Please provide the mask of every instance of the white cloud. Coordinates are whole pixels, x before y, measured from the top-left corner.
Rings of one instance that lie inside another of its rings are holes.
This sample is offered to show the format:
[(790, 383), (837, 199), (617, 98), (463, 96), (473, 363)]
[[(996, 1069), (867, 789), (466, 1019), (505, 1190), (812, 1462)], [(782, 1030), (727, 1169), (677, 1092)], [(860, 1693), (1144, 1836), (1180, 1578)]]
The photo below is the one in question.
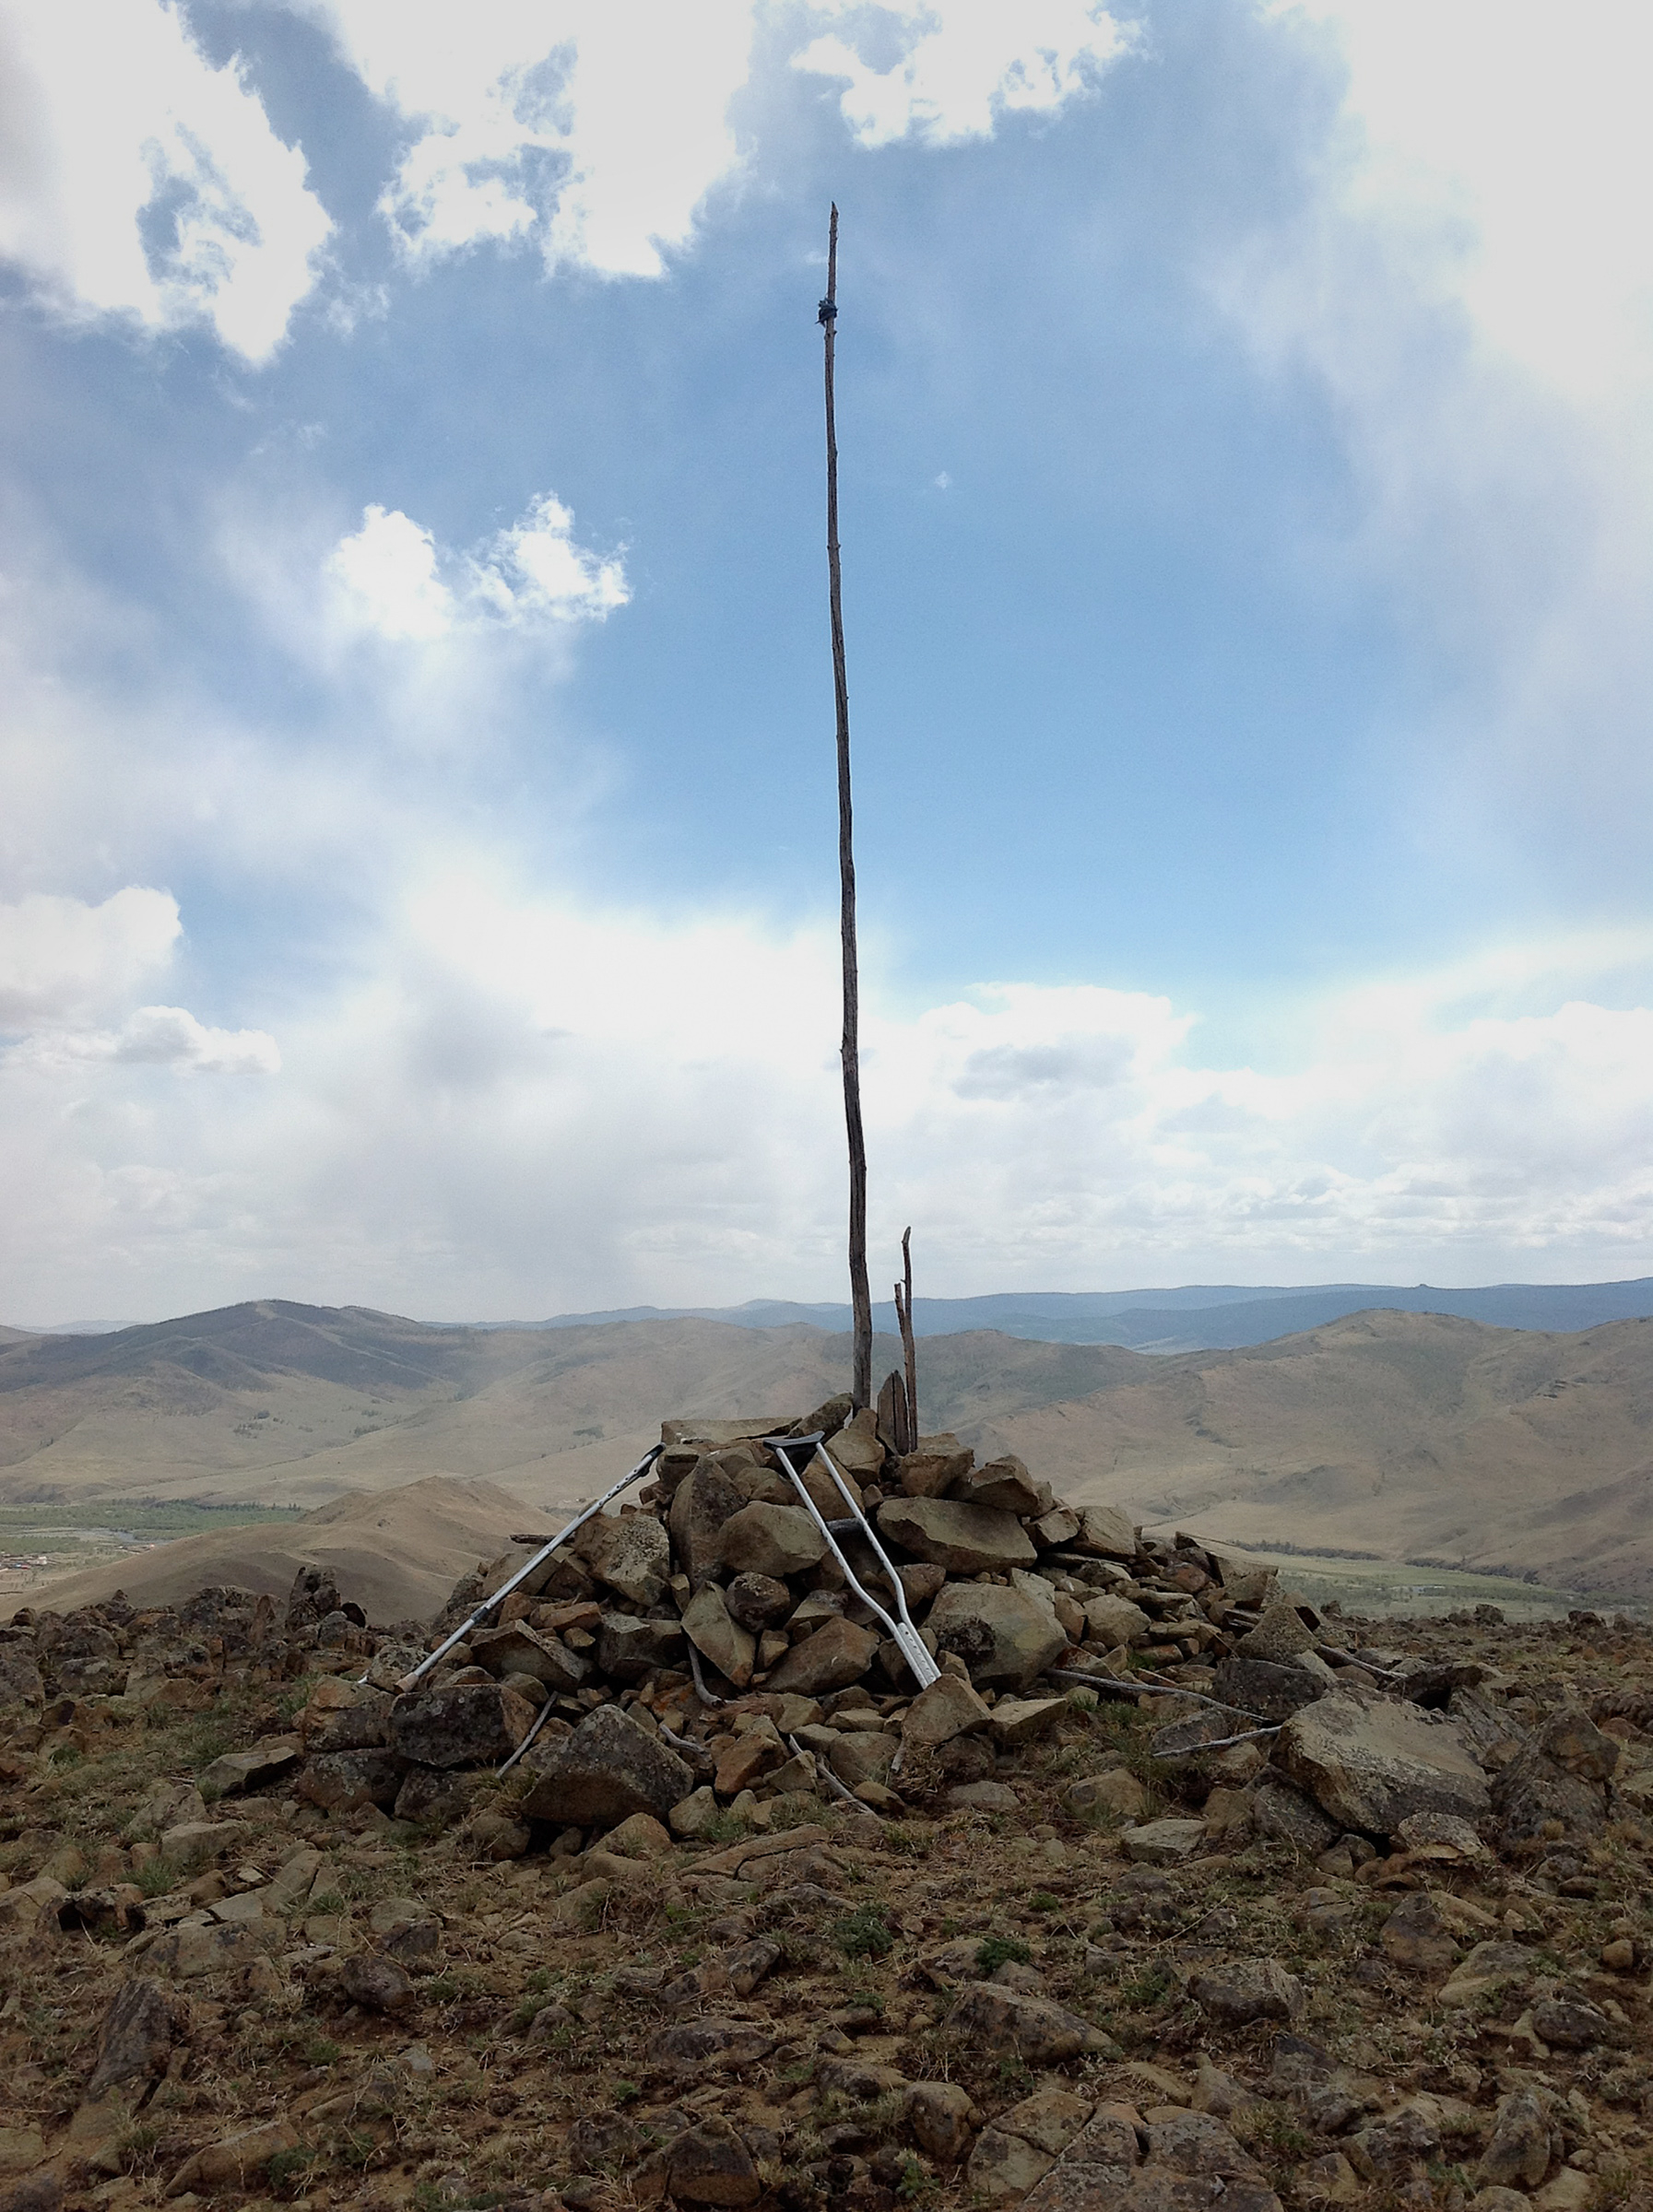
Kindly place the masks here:
[(755, 9), (750, 0), (718, 0), (691, 8), (678, 0), (473, 0), (462, 10), (407, 6), (407, 0), (301, 0), (334, 34), (342, 53), (373, 92), (419, 129), (382, 203), (400, 246), (414, 262), (430, 262), (480, 242), (534, 241), (549, 268), (576, 265), (610, 276), (658, 276), (664, 252), (688, 241), (699, 203), (738, 162), (726, 109), (749, 74)]
[(167, 892), (130, 886), (95, 906), (69, 897), (36, 894), (0, 908), (0, 1031), (13, 1041), (1, 1056), (12, 1066), (51, 1071), (109, 1062), (195, 1073), (275, 1073), (281, 1063), (274, 1040), (260, 1032), (207, 1028), (183, 1007), (140, 1005), (113, 1029), (97, 1023), (171, 960), (183, 934), (177, 901)]
[(389, 641), (427, 640), (445, 635), (454, 621), (454, 597), (439, 577), (433, 534), (410, 521), (405, 513), (371, 504), (365, 511), (362, 528), (341, 540), (329, 559), (329, 567), (362, 625)]
[(0, 1), (0, 256), (23, 266), (47, 302), (73, 320), (112, 317), (152, 332), (207, 322), (226, 347), (258, 364), (280, 344), (293, 309), (310, 292), (332, 223), (307, 184), (304, 157), (274, 135), (262, 103), (234, 63), (214, 69), (193, 41), (176, 7), (156, 0)]
[(183, 931), (177, 903), (168, 892), (130, 886), (94, 906), (70, 897), (36, 894), (0, 907), (0, 1030), (59, 1027), (77, 1021), (121, 1000), (143, 979), (168, 965)]
[(341, 539), (326, 564), (347, 616), (362, 628), (389, 641), (431, 641), (460, 629), (491, 622), (515, 628), (604, 618), (630, 599), (621, 559), (601, 559), (573, 542), (573, 514), (551, 494), (537, 497), (520, 520), (467, 554), (440, 551), (432, 534), (398, 511), (368, 506), (360, 530)]
[(844, 121), (861, 146), (877, 148), (911, 135), (928, 145), (943, 146), (991, 135), (1002, 115), (1017, 112), (1049, 114), (1092, 89), (1102, 72), (1130, 48), (1131, 37), (1103, 6), (1085, 0), (1019, 0), (1015, 7), (984, 6), (978, 0), (907, 0), (902, 5), (868, 7), (858, 0), (830, 0), (810, 9), (812, 18), (841, 21), (844, 29), (820, 36), (793, 59), (798, 70), (848, 82), (839, 102)]
[[(144, 1054), (175, 1050), (173, 1064), (273, 1067), (268, 1040), (198, 1033), (180, 1016), (151, 1008), (89, 1053), (0, 1064), (0, 1138), (28, 1171), (26, 1208), (0, 1267), (0, 1311), (72, 1310), (100, 1284), (124, 1311), (162, 1311), (274, 1290), (441, 1315), (506, 1315), (612, 1303), (730, 1301), (762, 1292), (832, 1297), (842, 1287), (842, 1126), (836, 1065), (837, 943), (830, 928), (781, 935), (732, 913), (667, 922), (640, 913), (585, 912), (502, 885), (497, 867), (432, 878), (354, 952), (353, 977), (283, 1019), (281, 1082), (224, 1091), (186, 1085), (154, 1112)], [(1293, 1061), (1268, 1070), (1204, 1059), (1195, 1016), (1161, 996), (1093, 987), (992, 986), (915, 1014), (880, 1005), (876, 947), (868, 952), (865, 1075), (875, 1254), (915, 1223), (929, 1288), (1105, 1287), (1179, 1279), (1553, 1279), (1653, 1270), (1653, 1011), (1602, 1004), (1591, 983), (1653, 947), (1577, 942), (1569, 948), (1494, 947), (1481, 967), (1401, 976), (1293, 1010)]]
[(1318, 383), (1350, 461), (1360, 518), (1350, 545), (1318, 553), (1379, 576), (1430, 669), (1437, 710), (1417, 735), (1419, 841), (1454, 850), (1467, 822), (1527, 838), (1542, 818), (1546, 861), (1564, 855), (1593, 880), (1640, 860), (1617, 832), (1653, 794), (1644, 724), (1653, 661), (1640, 611), (1653, 589), (1653, 238), (1643, 211), (1653, 195), (1653, 146), (1640, 98), (1653, 48), (1647, 10), (1633, 0), (1608, 0), (1562, 19), (1534, 0), (1263, 0), (1271, 36), (1313, 47), (1342, 83), (1336, 129), (1298, 149), (1305, 194), (1207, 272), (1211, 288), (1269, 375)]
[(329, 27), (346, 61), (417, 131), (381, 206), (408, 260), (422, 265), (480, 244), (536, 244), (548, 269), (578, 265), (609, 276), (659, 276), (667, 253), (687, 244), (708, 193), (740, 173), (743, 158), (729, 120), (731, 103), (749, 80), (757, 34), (790, 39), (798, 69), (848, 81), (839, 104), (859, 144), (878, 147), (908, 135), (937, 147), (990, 135), (1006, 112), (1053, 113), (1087, 90), (1128, 45), (1129, 34), (1092, 0), (1022, 0), (1015, 9), (982, 6), (981, 0), (902, 0), (887, 7), (834, 0), (796, 7), (769, 0), (474, 0), (461, 14), (396, 0), (289, 0)]

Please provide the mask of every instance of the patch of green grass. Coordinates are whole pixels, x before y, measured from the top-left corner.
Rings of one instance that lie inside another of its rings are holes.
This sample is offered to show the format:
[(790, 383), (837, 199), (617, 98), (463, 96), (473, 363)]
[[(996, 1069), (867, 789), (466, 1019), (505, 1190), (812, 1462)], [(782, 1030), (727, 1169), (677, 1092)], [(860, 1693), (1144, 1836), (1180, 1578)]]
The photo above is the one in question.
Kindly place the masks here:
[(346, 1900), (339, 1890), (330, 1889), (312, 1896), (308, 1901), (308, 1912), (318, 1916), (328, 1917), (342, 1914), (346, 1910)]
[(149, 1861), (136, 1871), (136, 1882), (141, 1892), (146, 1898), (155, 1898), (166, 1894), (176, 1885), (177, 1870), (165, 1859), (158, 1857)]
[(1028, 1911), (1042, 1914), (1061, 1911), (1061, 1900), (1050, 1893), (1042, 1891), (1035, 1891), (1026, 1900)]
[(992, 1936), (984, 1939), (978, 1947), (975, 1956), (977, 1969), (984, 1978), (991, 1976), (998, 1967), (1008, 1962), (1031, 1963), (1033, 1955), (1030, 1947), (1021, 1939), (1000, 1936)]
[(308, 2065), (314, 2067), (332, 2065), (339, 2058), (341, 2046), (337, 2042), (325, 2037), (313, 2036), (307, 2041), (304, 2046), (304, 2056)]
[(267, 2173), (272, 2191), (283, 2195), (295, 2194), (315, 2159), (315, 2152), (301, 2147), (275, 2151), (268, 2161)]
[(78, 1747), (71, 1744), (60, 1744), (53, 1747), (49, 1757), (49, 1762), (53, 1768), (64, 1769), (78, 1766), (84, 1760), (84, 1754)]
[(847, 1958), (881, 1958), (893, 1947), (895, 1937), (880, 1908), (868, 1902), (833, 1923), (831, 1932), (832, 1941)]
[(909, 2204), (921, 2201), (938, 2190), (939, 2184), (936, 2176), (927, 2169), (916, 2156), (911, 2154), (906, 2159), (895, 2186), (897, 2200)]
[(1173, 1976), (1166, 1967), (1151, 1963), (1119, 1983), (1116, 1993), (1116, 2004), (1125, 2010), (1146, 2010), (1160, 2003), (1173, 1986)]

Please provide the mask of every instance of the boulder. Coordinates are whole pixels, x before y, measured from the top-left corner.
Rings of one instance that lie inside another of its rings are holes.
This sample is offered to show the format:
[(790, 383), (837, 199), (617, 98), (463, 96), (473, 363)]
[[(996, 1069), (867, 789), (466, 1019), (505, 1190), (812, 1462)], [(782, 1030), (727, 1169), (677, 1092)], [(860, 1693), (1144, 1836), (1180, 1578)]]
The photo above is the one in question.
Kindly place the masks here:
[(393, 2013), (404, 2010), (415, 2001), (415, 1991), (411, 1978), (398, 1959), (375, 1951), (362, 1950), (350, 1953), (345, 1959), (340, 1977), (341, 1987), (350, 2001), (372, 2010)]
[(749, 1685), (755, 1665), (756, 1643), (751, 1634), (730, 1617), (722, 1588), (709, 1580), (701, 1583), (683, 1616), (682, 1629), (698, 1652), (738, 1689)]
[(1316, 1638), (1293, 1603), (1283, 1596), (1270, 1602), (1257, 1627), (1239, 1641), (1237, 1654), (1249, 1659), (1283, 1663), (1314, 1648)]
[(720, 1557), (723, 1565), (733, 1573), (781, 1580), (789, 1575), (802, 1573), (818, 1564), (827, 1550), (826, 1540), (810, 1516), (801, 1507), (756, 1502), (745, 1505), (724, 1523), (720, 1532)]
[(939, 1651), (957, 1653), (976, 1687), (1022, 1690), (1063, 1654), (1068, 1639), (1052, 1614), (1021, 1592), (997, 1584), (949, 1583), (934, 1603), (926, 1626), (935, 1634)]
[(660, 1602), (672, 1571), (670, 1542), (666, 1529), (650, 1512), (623, 1511), (617, 1517), (598, 1513), (570, 1542), (596, 1579), (632, 1603), (645, 1606)]
[(827, 1448), (838, 1467), (852, 1482), (862, 1485), (876, 1479), (884, 1465), (885, 1450), (878, 1437), (876, 1409), (865, 1406), (827, 1441)]
[(964, 1984), (949, 2018), (949, 2027), (983, 2052), (1000, 2056), (1017, 2056), (1029, 2065), (1046, 2067), (1106, 2046), (1106, 2039), (1082, 2018), (1046, 2000), (990, 1982)]
[(1206, 1846), (1206, 1826), (1203, 1818), (1167, 1817), (1125, 1830), (1121, 1839), (1127, 1856), (1137, 1864), (1158, 1866), (1177, 1865), (1202, 1853)]
[(1236, 1654), (1221, 1662), (1216, 1669), (1212, 1694), (1232, 1705), (1238, 1712), (1253, 1714), (1267, 1723), (1282, 1722), (1301, 1709), (1315, 1702), (1325, 1693), (1326, 1684), (1295, 1665), (1261, 1660)]
[(159, 1855), (169, 1867), (183, 1875), (194, 1873), (215, 1863), (232, 1848), (239, 1848), (249, 1833), (246, 1822), (239, 1820), (185, 1820), (165, 1830), (159, 1839)]
[(0, 1712), (41, 1705), (44, 1700), (44, 1684), (38, 1666), (28, 1649), (18, 1643), (0, 1643)]
[(397, 1699), (390, 1716), (391, 1747), (402, 1758), (438, 1770), (499, 1763), (514, 1750), (534, 1723), (535, 1708), (525, 1700), (494, 1683), (468, 1683), (416, 1691)]
[(984, 1506), (966, 1504), (949, 1499), (903, 1497), (887, 1500), (879, 1510), (879, 1526), (883, 1535), (907, 1552), (942, 1567), (951, 1573), (970, 1575), (984, 1571), (1006, 1572), (1010, 1567), (1033, 1565), (1037, 1556), (1033, 1544), (1012, 1514)]
[(1045, 1496), (1032, 1477), (1024, 1463), (1014, 1454), (1007, 1454), (962, 1477), (954, 1483), (950, 1493), (955, 1500), (1010, 1512), (1022, 1518), (1038, 1514)]
[(390, 1714), (395, 1701), (392, 1692), (378, 1688), (332, 1684), (328, 1687), (355, 1688), (352, 1700), (327, 1710), (319, 1710), (320, 1697), (313, 1697), (300, 1720), (305, 1745), (312, 1754), (377, 1748), (388, 1745)]
[(667, 2186), (670, 2196), (679, 2206), (742, 2206), (754, 2204), (763, 2192), (763, 2184), (748, 2145), (727, 2120), (713, 2115), (674, 2137), (667, 2153)]
[(907, 2100), (907, 2121), (920, 2147), (927, 2155), (950, 2165), (963, 2159), (970, 2146), (974, 2126), (979, 2117), (968, 2094), (960, 2085), (951, 2082), (926, 2081), (911, 2084)]
[(917, 1693), (902, 1722), (903, 1746), (915, 1750), (931, 1749), (961, 1735), (986, 1726), (992, 1713), (970, 1684), (945, 1673)]
[(722, 1525), (748, 1503), (739, 1489), (714, 1462), (703, 1458), (674, 1491), (668, 1519), (670, 1546), (679, 1568), (696, 1589), (714, 1572), (720, 1563)]
[(599, 1672), (612, 1680), (627, 1686), (641, 1682), (648, 1674), (663, 1666), (681, 1667), (685, 1665), (684, 1632), (680, 1620), (648, 1618), (628, 1614), (604, 1613), (599, 1622), (596, 1657)]
[(1276, 1740), (1272, 1759), (1340, 1829), (1387, 1837), (1397, 1832), (1402, 1820), (1423, 1812), (1444, 1812), (1475, 1822), (1492, 1808), (1486, 1780), (1466, 1747), (1457, 1723), (1437, 1719), (1407, 1703), (1336, 1692), (1293, 1714)]
[(473, 1660), (498, 1678), (514, 1673), (530, 1676), (552, 1690), (572, 1693), (584, 1681), (590, 1671), (588, 1662), (556, 1638), (530, 1627), (525, 1620), (516, 1620), (498, 1628), (475, 1631), (469, 1639)]
[(784, 1620), (794, 1607), (794, 1596), (785, 1583), (767, 1573), (738, 1573), (725, 1588), (725, 1600), (733, 1619), (756, 1635)]
[(159, 2077), (165, 2070), (174, 2046), (187, 2042), (190, 2019), (189, 2005), (155, 1981), (140, 1975), (118, 1987), (100, 2022), (92, 2074), (83, 2093), (87, 2101), (98, 2100), (112, 2089)]
[(869, 1782), (886, 1784), (899, 1739), (880, 1731), (837, 1731), (828, 1759), (835, 1775), (852, 1793)]
[(207, 1796), (219, 1797), (261, 1790), (292, 1771), (303, 1755), (298, 1736), (265, 1737), (249, 1750), (224, 1754), (209, 1763), (197, 1777), (197, 1788)]
[(1088, 1638), (1109, 1651), (1120, 1645), (1141, 1644), (1152, 1640), (1153, 1625), (1146, 1612), (1128, 1599), (1105, 1593), (1085, 1600), (1080, 1606)]
[(1081, 1527), (1070, 1548), (1084, 1554), (1129, 1561), (1134, 1560), (1137, 1550), (1136, 1529), (1126, 1513), (1117, 1506), (1103, 1505), (1082, 1508)]
[(554, 1751), (518, 1808), (524, 1818), (565, 1826), (612, 1828), (636, 1813), (649, 1813), (661, 1821), (696, 1787), (692, 1771), (654, 1732), (616, 1704), (597, 1707)]
[(191, 2155), (173, 2173), (163, 2193), (169, 2196), (246, 2187), (254, 2176), (266, 2170), (276, 2155), (298, 2149), (301, 2141), (296, 2128), (289, 2119), (267, 2120), (222, 2137)]
[(874, 1631), (858, 1627), (839, 1616), (833, 1616), (791, 1649), (770, 1674), (767, 1688), (773, 1693), (792, 1693), (813, 1699), (849, 1686), (863, 1677), (879, 1648), (880, 1639)]
[(1040, 1551), (1070, 1548), (1079, 1535), (1082, 1525), (1080, 1516), (1069, 1506), (1057, 1506), (1029, 1524), (1029, 1532)]
[(363, 1805), (376, 1805), (387, 1813), (396, 1800), (408, 1763), (391, 1749), (369, 1749), (365, 1752), (319, 1752), (314, 1759), (306, 1759), (292, 1781), (292, 1794), (307, 1805), (318, 1805), (324, 1812), (360, 1812)]
[(1293, 2020), (1303, 2012), (1307, 1999), (1304, 1985), (1274, 1959), (1245, 1959), (1214, 1966), (1193, 1976), (1188, 1992), (1216, 2027), (1232, 2031), (1259, 2019)]
[(1604, 1785), (1570, 1771), (1547, 1754), (1540, 1739), (1526, 1742), (1494, 1777), (1490, 1796), (1499, 1820), (1499, 1838), (1505, 1848), (1544, 1834), (1549, 1823), (1559, 1820), (1569, 1836), (1584, 1837), (1600, 1833), (1606, 1822), (1607, 1794)]
[(1407, 1970), (1434, 1976), (1443, 1976), (1458, 1958), (1458, 1947), (1450, 1928), (1435, 1899), (1422, 1890), (1405, 1899), (1389, 1915), (1380, 1934), (1380, 1946), (1387, 1957)]
[(1535, 2088), (1513, 2088), (1500, 2100), (1490, 2141), (1476, 2169), (1476, 2179), (1484, 2184), (1534, 2188), (1543, 2180), (1551, 2157), (1551, 2130), (1545, 2106)]
[(897, 1465), (897, 1478), (903, 1494), (912, 1497), (940, 1497), (949, 1491), (954, 1484), (968, 1476), (974, 1465), (974, 1452), (950, 1432), (919, 1438), (915, 1450), (901, 1458)]

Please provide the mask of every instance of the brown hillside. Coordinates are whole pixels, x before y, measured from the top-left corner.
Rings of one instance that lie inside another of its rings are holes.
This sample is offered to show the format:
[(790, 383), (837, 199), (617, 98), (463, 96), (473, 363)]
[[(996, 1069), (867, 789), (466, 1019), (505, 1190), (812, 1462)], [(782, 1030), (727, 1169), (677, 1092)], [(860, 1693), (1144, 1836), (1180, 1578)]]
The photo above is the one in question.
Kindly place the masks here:
[(1494, 1329), (1446, 1317), (1382, 1312), (1352, 1317), (1305, 1335), (1242, 1350), (1136, 1362), (1131, 1378), (1075, 1402), (1028, 1408), (990, 1423), (991, 1439), (1078, 1497), (1124, 1501), (1149, 1522), (1197, 1519), (1212, 1538), (1367, 1551), (1387, 1557), (1538, 1571), (1547, 1581), (1626, 1594), (1653, 1591), (1653, 1324), (1627, 1321), (1567, 1336)]
[(176, 1603), (202, 1586), (229, 1585), (284, 1599), (301, 1566), (330, 1566), (340, 1589), (380, 1622), (427, 1618), (443, 1602), (456, 1576), (480, 1559), (495, 1558), (531, 1516), (521, 1500), (491, 1482), (434, 1477), (369, 1495), (347, 1494), (295, 1522), (258, 1524), (180, 1539), (115, 1562), (40, 1583), (28, 1592), (24, 1603), (62, 1612), (105, 1602), (120, 1588), (133, 1604), (147, 1606)]
[[(1546, 1581), (1627, 1594), (1652, 1593), (1653, 1323), (1624, 1321), (1572, 1335), (1496, 1329), (1446, 1317), (1379, 1312), (1254, 1347), (1159, 1358), (1112, 1347), (1049, 1345), (983, 1332), (925, 1340), (920, 1354), (922, 1421), (983, 1445), (1017, 1450), (1038, 1474), (1087, 1500), (1119, 1500), (1150, 1522), (1195, 1520), (1226, 1539), (1534, 1571)], [(803, 1326), (762, 1331), (696, 1320), (614, 1324), (556, 1331), (439, 1329), (384, 1314), (266, 1301), (98, 1338), (30, 1338), (0, 1347), (0, 1500), (85, 1503), (148, 1496), (312, 1504), (439, 1476), (499, 1481), (539, 1511), (567, 1505), (608, 1485), (655, 1439), (663, 1414), (763, 1413), (817, 1404), (847, 1380), (848, 1340)], [(879, 1340), (879, 1372), (894, 1362), (894, 1345)]]

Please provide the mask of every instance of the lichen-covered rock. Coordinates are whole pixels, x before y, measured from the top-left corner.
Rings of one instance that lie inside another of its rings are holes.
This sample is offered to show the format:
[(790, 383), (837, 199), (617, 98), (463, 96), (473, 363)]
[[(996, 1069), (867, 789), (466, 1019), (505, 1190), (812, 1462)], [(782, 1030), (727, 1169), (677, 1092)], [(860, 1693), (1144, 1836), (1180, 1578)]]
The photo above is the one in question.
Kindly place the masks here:
[(684, 1665), (685, 1631), (680, 1620), (657, 1619), (611, 1612), (600, 1616), (596, 1657), (599, 1673), (623, 1686), (639, 1682), (657, 1667)]
[(1030, 2065), (1050, 2065), (1106, 2046), (1106, 2039), (1085, 2020), (1047, 2000), (991, 1983), (980, 1982), (964, 1985), (950, 2017), (950, 2028), (986, 2052), (1017, 2056)]
[(516, 1748), (534, 1723), (535, 1707), (500, 1684), (474, 1682), (418, 1690), (399, 1698), (391, 1711), (391, 1747), (403, 1759), (438, 1769), (500, 1763)]
[(1456, 1723), (1434, 1718), (1411, 1704), (1337, 1691), (1292, 1714), (1276, 1740), (1273, 1759), (1340, 1829), (1387, 1837), (1396, 1833), (1401, 1821), (1420, 1812), (1446, 1812), (1474, 1822), (1492, 1808), (1486, 1778), (1470, 1755)]
[(948, 1583), (935, 1602), (927, 1621), (940, 1651), (953, 1653), (963, 1661), (973, 1683), (980, 1688), (1023, 1690), (1067, 1649), (1067, 1636), (1049, 1611), (1021, 1592), (997, 1584)]
[(646, 1606), (660, 1601), (671, 1572), (670, 1541), (666, 1529), (650, 1512), (624, 1512), (616, 1516), (596, 1514), (572, 1541), (580, 1557), (598, 1581), (636, 1605)]
[(1080, 1530), (1071, 1547), (1077, 1551), (1097, 1557), (1130, 1561), (1135, 1559), (1137, 1548), (1136, 1531), (1128, 1515), (1116, 1505), (1088, 1506), (1082, 1510)]
[(711, 1460), (703, 1458), (689, 1476), (679, 1482), (672, 1497), (668, 1523), (670, 1546), (679, 1569), (696, 1588), (716, 1571), (721, 1562), (721, 1534), (724, 1524), (748, 1503), (734, 1482)]
[(555, 1750), (519, 1806), (524, 1818), (565, 1826), (610, 1828), (640, 1811), (667, 1821), (673, 1807), (695, 1789), (695, 1777), (689, 1767), (655, 1734), (616, 1704), (598, 1706)]

